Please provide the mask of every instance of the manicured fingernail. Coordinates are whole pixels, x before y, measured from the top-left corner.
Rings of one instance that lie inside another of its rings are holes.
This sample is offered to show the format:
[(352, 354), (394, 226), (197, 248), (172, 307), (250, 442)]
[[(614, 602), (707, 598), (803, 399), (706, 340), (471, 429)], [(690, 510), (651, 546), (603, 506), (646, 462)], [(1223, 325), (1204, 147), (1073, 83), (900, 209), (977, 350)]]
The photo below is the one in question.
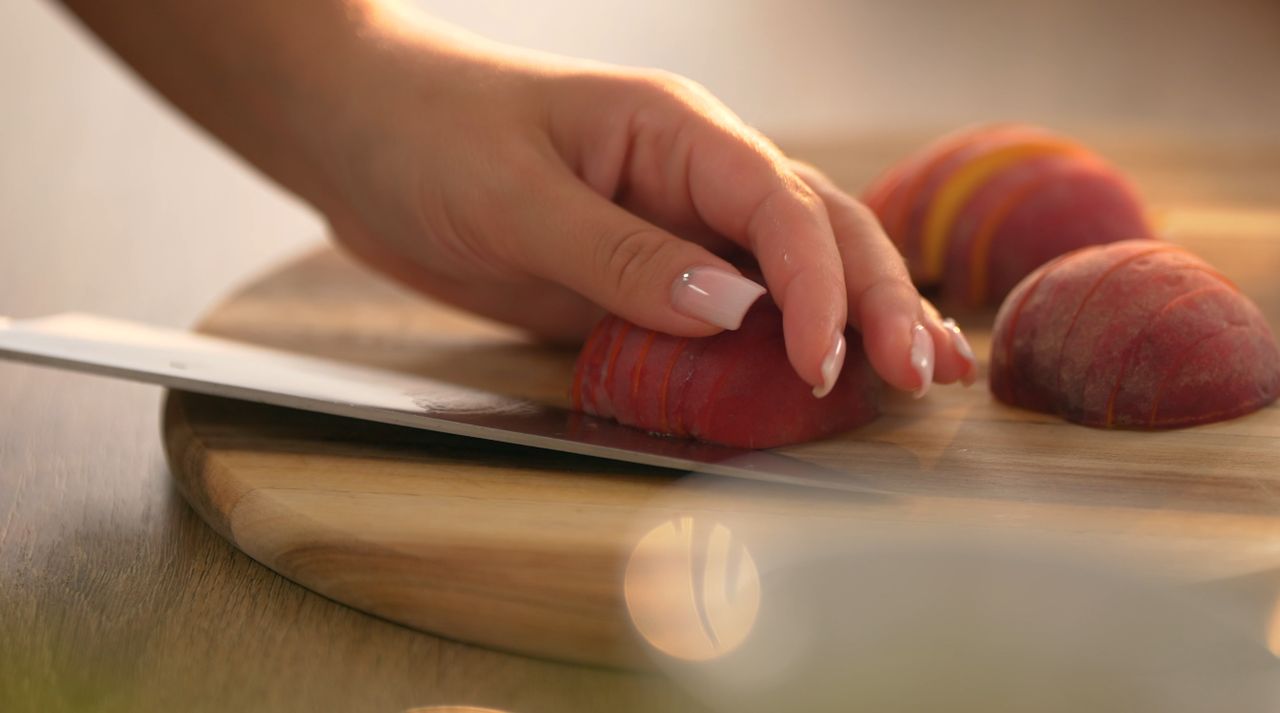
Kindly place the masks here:
[(935, 351), (932, 337), (922, 324), (916, 323), (912, 328), (912, 341), (910, 353), (910, 362), (920, 379), (921, 384), (913, 394), (915, 398), (922, 398), (930, 388), (933, 378), (935, 359)]
[(843, 334), (836, 333), (830, 348), (821, 365), (822, 384), (813, 388), (813, 395), (818, 398), (823, 398), (831, 392), (841, 372), (846, 357), (846, 341)]
[(672, 289), (672, 304), (677, 311), (685, 315), (728, 330), (738, 330), (747, 311), (756, 300), (767, 291), (764, 287), (742, 276), (715, 267), (697, 267), (684, 272), (675, 282)]
[(970, 386), (977, 380), (978, 364), (974, 353), (966, 337), (953, 319), (948, 318), (942, 321), (942, 326), (952, 334), (956, 350), (968, 365), (965, 375), (962, 379), (962, 383), (966, 386)]

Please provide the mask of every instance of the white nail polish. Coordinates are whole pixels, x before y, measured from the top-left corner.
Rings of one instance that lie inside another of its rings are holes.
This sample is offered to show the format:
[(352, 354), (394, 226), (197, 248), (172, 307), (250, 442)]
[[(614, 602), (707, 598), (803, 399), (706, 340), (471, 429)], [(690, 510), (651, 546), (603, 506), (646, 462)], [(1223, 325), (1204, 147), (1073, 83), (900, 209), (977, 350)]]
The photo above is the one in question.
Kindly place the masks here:
[(813, 395), (817, 398), (823, 398), (831, 392), (841, 372), (846, 356), (846, 341), (843, 334), (837, 333), (834, 337), (830, 348), (821, 365), (822, 384), (813, 388)]
[(921, 385), (913, 394), (915, 398), (921, 398), (926, 394), (932, 384), (935, 360), (935, 350), (932, 337), (922, 324), (916, 323), (912, 328), (912, 340), (910, 352), (910, 362), (920, 379)]
[(742, 276), (715, 267), (697, 267), (684, 272), (675, 282), (672, 288), (672, 304), (675, 310), (685, 315), (724, 329), (735, 330), (740, 327), (743, 317), (754, 302), (767, 291), (764, 287)]
[(942, 321), (942, 326), (952, 333), (956, 349), (959, 354), (967, 363), (969, 367), (961, 381), (967, 386), (972, 385), (976, 380), (978, 368), (976, 357), (966, 337), (953, 319), (948, 318)]

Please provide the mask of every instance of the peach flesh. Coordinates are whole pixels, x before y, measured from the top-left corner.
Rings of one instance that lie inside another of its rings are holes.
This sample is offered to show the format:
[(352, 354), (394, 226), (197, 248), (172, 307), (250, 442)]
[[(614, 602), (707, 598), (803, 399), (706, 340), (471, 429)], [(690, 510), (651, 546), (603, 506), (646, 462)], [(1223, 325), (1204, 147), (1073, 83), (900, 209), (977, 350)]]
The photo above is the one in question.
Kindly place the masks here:
[(847, 330), (848, 349), (844, 369), (832, 392), (820, 400), (790, 366), (783, 341), (781, 312), (767, 297), (752, 308), (739, 329), (700, 339), (679, 338), (642, 329), (609, 315), (584, 345), (575, 369), (573, 392), (575, 408), (652, 432), (747, 448), (766, 448), (813, 440), (863, 424), (877, 417), (881, 383), (867, 361), (857, 332)]

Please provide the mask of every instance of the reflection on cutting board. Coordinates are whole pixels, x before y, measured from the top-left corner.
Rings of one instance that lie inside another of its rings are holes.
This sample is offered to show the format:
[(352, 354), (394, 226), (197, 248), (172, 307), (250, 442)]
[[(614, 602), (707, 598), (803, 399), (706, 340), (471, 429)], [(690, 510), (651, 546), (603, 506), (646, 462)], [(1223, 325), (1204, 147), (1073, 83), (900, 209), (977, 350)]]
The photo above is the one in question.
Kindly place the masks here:
[[(658, 666), (718, 711), (846, 711), (851, 701), (868, 710), (920, 711), (1169, 713), (1217, 710), (1271, 712), (1280, 701), (1280, 662), (1264, 644), (1262, 626), (1240, 626), (1234, 590), (1222, 586), (1185, 588), (1142, 568), (1133, 568), (1114, 551), (1043, 532), (1009, 539), (1003, 532), (884, 522), (822, 522), (807, 518), (720, 512), (681, 517), (683, 530), (704, 535), (706, 558), (689, 562), (687, 538), (666, 538), (669, 566), (664, 569), (667, 627), (636, 623)], [(701, 583), (719, 583), (716, 539), (754, 552), (751, 598), (741, 600), (739, 622), (750, 627), (748, 635), (735, 628), (734, 646), (671, 648), (673, 639), (691, 644), (700, 627), (686, 620), (692, 597), (703, 596), (709, 611), (718, 598)], [(647, 536), (632, 557), (655, 558), (654, 539)], [(678, 507), (681, 484), (665, 499)]]

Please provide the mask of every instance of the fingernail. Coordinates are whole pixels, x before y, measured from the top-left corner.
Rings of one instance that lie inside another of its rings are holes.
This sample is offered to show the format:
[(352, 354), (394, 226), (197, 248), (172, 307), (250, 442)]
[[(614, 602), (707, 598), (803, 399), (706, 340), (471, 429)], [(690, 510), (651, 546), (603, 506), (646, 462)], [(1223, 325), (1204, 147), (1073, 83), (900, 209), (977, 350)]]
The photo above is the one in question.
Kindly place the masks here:
[(823, 398), (831, 392), (841, 372), (846, 357), (846, 341), (843, 334), (835, 333), (831, 346), (821, 365), (822, 384), (813, 388), (813, 395), (817, 398)]
[(672, 303), (675, 310), (685, 315), (728, 330), (738, 330), (747, 311), (756, 300), (767, 291), (764, 287), (742, 276), (715, 267), (697, 267), (684, 272), (675, 282), (672, 289)]
[(970, 386), (976, 381), (978, 368), (978, 364), (974, 353), (966, 337), (953, 319), (949, 318), (942, 321), (942, 326), (952, 334), (956, 349), (959, 354), (967, 363), (969, 367), (961, 382), (966, 386)]
[(932, 337), (922, 324), (916, 323), (912, 328), (912, 343), (910, 353), (911, 366), (916, 372), (920, 379), (921, 385), (913, 394), (916, 399), (923, 397), (931, 386), (934, 371), (935, 353)]

